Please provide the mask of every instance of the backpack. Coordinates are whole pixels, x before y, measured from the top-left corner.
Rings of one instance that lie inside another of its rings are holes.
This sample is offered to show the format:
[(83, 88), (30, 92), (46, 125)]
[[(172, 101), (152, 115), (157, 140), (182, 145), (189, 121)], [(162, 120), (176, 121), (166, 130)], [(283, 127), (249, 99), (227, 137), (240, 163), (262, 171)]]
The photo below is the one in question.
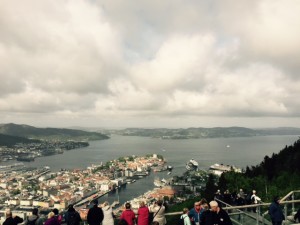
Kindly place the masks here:
[(251, 203), (254, 204), (255, 202), (255, 196), (251, 197)]
[(184, 219), (189, 216), (185, 215), (181, 215), (178, 222), (178, 225), (184, 225)]
[(31, 220), (30, 221), (27, 217), (27, 225), (35, 225), (37, 220), (38, 220), (39, 217), (35, 218), (37, 219)]

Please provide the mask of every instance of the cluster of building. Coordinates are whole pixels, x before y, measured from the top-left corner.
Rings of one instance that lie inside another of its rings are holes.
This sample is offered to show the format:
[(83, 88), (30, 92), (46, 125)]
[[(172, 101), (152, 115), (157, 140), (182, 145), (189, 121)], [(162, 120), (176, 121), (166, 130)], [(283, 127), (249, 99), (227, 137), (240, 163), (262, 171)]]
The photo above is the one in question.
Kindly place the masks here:
[(38, 141), (40, 142), (32, 143), (22, 143), (16, 144), (12, 147), (0, 146), (0, 161), (16, 160), (21, 161), (32, 161), (35, 159), (33, 158), (44, 156), (56, 154), (62, 154), (65, 150), (69, 150), (79, 148), (90, 146), (88, 142), (80, 141)]
[(126, 157), (111, 161), (104, 164), (90, 166), (83, 170), (76, 169), (71, 171), (67, 170), (63, 170), (58, 172), (51, 172), (49, 168), (45, 167), (41, 169), (29, 169), (23, 168), (16, 171), (4, 172), (0, 172), (0, 211), (4, 211), (8, 207), (16, 211), (25, 210), (29, 210), (35, 207), (42, 209), (49, 209), (56, 208), (60, 210), (65, 210), (69, 204), (79, 205), (84, 205), (114, 189), (121, 186), (137, 177), (141, 177), (147, 174), (151, 167), (156, 166), (163, 166), (165, 162), (163, 159), (155, 155), (144, 157), (138, 157), (134, 156)]

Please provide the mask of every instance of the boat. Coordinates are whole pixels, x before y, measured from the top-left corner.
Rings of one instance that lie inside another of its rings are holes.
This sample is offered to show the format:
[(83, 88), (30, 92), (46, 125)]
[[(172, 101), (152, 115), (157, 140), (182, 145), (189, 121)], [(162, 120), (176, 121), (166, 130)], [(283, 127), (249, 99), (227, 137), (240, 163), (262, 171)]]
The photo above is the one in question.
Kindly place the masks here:
[(189, 160), (186, 164), (186, 169), (190, 171), (194, 170), (198, 170), (198, 162), (193, 159)]
[(172, 171), (173, 170), (173, 166), (169, 165), (168, 164), (167, 169), (168, 171)]
[(238, 168), (233, 165), (229, 165), (219, 164), (218, 163), (211, 165), (209, 168), (209, 172), (213, 173), (214, 174), (219, 176), (224, 172), (233, 171), (239, 173), (241, 173), (242, 172), (240, 168)]
[(169, 175), (171, 174), (171, 171), (170, 171), (166, 174)]
[(155, 178), (154, 181), (154, 185), (157, 187), (162, 187), (166, 185), (166, 183), (162, 182), (159, 178)]

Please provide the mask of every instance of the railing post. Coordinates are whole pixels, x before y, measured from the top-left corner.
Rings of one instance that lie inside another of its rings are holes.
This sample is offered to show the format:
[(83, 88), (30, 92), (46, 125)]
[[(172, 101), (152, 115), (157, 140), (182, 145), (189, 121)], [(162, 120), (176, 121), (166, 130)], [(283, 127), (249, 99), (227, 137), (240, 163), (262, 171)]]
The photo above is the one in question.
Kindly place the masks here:
[(284, 204), (284, 215), (286, 219), (287, 217), (287, 204)]
[(257, 225), (259, 225), (259, 220), (260, 210), (260, 206), (257, 206), (256, 208), (257, 216), (256, 214)]
[[(292, 204), (292, 212), (295, 212), (295, 205), (293, 201)], [(294, 195), (294, 191), (292, 195), (292, 200), (294, 201), (295, 196)]]

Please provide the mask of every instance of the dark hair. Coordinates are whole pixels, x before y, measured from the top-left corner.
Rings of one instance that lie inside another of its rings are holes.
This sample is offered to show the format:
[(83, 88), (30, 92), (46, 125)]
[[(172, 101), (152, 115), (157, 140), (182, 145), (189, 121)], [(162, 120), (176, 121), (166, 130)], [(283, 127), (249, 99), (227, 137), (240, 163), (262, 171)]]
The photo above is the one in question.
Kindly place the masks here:
[(157, 203), (158, 206), (162, 206), (163, 204), (164, 203), (160, 200), (158, 200)]
[(92, 203), (95, 205), (98, 205), (98, 200), (96, 199), (94, 199)]
[(126, 210), (127, 209), (130, 209), (131, 207), (130, 203), (127, 202), (125, 205)]
[(51, 211), (56, 215), (58, 215), (59, 212), (57, 208), (55, 208)]
[(75, 211), (75, 210), (72, 204), (71, 203), (68, 207), (68, 212), (72, 212)]
[(37, 208), (33, 208), (32, 213), (32, 214), (37, 216), (38, 214), (38, 209)]

